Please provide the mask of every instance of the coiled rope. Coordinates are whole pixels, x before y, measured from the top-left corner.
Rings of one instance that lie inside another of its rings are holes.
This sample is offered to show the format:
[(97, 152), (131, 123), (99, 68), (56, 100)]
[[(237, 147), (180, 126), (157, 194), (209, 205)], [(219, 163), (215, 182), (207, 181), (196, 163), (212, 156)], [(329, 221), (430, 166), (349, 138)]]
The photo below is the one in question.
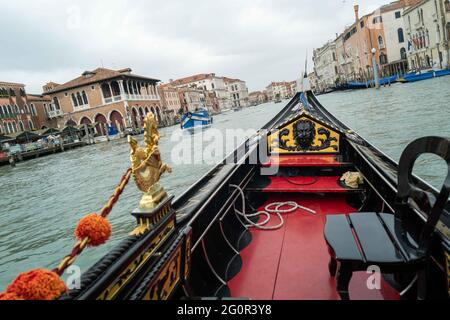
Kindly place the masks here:
[[(240, 216), (243, 217), (247, 224), (246, 227), (249, 228), (256, 228), (262, 230), (278, 230), (284, 226), (285, 222), (283, 215), (292, 213), (299, 209), (303, 210), (314, 215), (318, 213), (313, 210), (300, 205), (294, 201), (282, 202), (275, 202), (270, 204), (266, 206), (264, 211), (260, 211), (255, 213), (246, 213), (246, 201), (244, 192), (240, 186), (234, 185), (230, 185), (230, 187), (236, 189), (241, 194), (243, 212), (242, 212), (235, 208), (235, 212)], [(280, 223), (274, 226), (266, 226), (271, 220), (272, 215), (276, 215), (280, 221)], [(264, 221), (256, 223), (251, 220), (251, 218), (258, 217), (263, 215), (266, 217)]]

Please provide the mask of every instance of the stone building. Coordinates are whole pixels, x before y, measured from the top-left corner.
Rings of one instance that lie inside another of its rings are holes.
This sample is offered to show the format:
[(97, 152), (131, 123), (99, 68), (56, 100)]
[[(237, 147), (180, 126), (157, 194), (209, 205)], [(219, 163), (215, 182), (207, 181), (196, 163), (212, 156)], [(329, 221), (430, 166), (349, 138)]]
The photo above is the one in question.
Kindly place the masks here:
[(402, 16), (406, 6), (405, 1), (395, 1), (380, 8), (381, 15), (383, 22), (387, 54), (386, 63), (383, 65), (382, 72), (384, 76), (388, 76), (406, 73), (408, 69), (407, 50), (408, 43), (406, 38), (404, 21)]
[(183, 113), (189, 112), (193, 112), (197, 110), (202, 108), (206, 108), (206, 104), (204, 90), (199, 89), (185, 86), (178, 89), (181, 104)]
[(233, 79), (224, 77), (225, 85), (230, 97), (231, 103), (232, 108), (240, 107), (249, 107), (249, 92), (247, 87), (246, 82), (239, 79)]
[(449, 3), (444, 0), (422, 0), (406, 9), (403, 16), (408, 42), (408, 59), (410, 70), (442, 69), (449, 67), (449, 36), (450, 26), (447, 21), (450, 10)]
[(273, 101), (278, 97), (282, 99), (287, 99), (291, 97), (291, 87), (289, 83), (284, 81), (282, 82), (273, 82), (266, 87), (267, 94), (269, 101)]
[(325, 91), (329, 89), (334, 88), (339, 81), (338, 65), (336, 51), (336, 43), (333, 41), (328, 41), (325, 45), (318, 49), (315, 49), (313, 53), (314, 70), (317, 78), (317, 83), (316, 87), (318, 91)]
[(265, 92), (257, 91), (255, 92), (251, 92), (249, 95), (249, 104), (252, 106), (254, 106), (262, 104), (267, 102), (267, 96), (263, 93)]
[(92, 71), (86, 71), (80, 76), (63, 84), (58, 84), (51, 82), (44, 86), (44, 94), (51, 98), (51, 104), (48, 111), (50, 119), (55, 119), (59, 128), (69, 125), (94, 124), (99, 135), (106, 135), (106, 125), (114, 127), (117, 131), (121, 132), (127, 127), (137, 128), (142, 126), (145, 115), (150, 112), (154, 113), (157, 120), (161, 125), (163, 118), (162, 107), (159, 94), (156, 88), (159, 80), (133, 74), (131, 69), (114, 70), (103, 68), (99, 68)]
[(214, 93), (218, 101), (220, 110), (227, 109), (231, 107), (230, 96), (225, 84), (224, 78), (216, 76), (213, 72), (209, 74), (199, 74), (175, 80), (171, 80), (170, 83), (173, 86), (179, 88), (186, 87), (194, 87), (192, 88), (203, 90)]

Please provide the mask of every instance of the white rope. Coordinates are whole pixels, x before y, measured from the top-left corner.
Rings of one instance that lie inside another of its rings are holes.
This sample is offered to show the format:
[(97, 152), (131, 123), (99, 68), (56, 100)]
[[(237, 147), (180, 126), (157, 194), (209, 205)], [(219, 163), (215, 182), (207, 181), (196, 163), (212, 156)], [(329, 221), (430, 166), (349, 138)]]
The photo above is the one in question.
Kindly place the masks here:
[[(283, 227), (285, 222), (282, 215), (292, 213), (299, 209), (306, 211), (312, 214), (318, 214), (314, 210), (304, 207), (293, 201), (283, 202), (278, 202), (272, 203), (266, 206), (264, 211), (261, 211), (251, 214), (246, 213), (246, 203), (244, 191), (240, 187), (236, 185), (230, 185), (230, 187), (237, 189), (241, 196), (243, 212), (240, 211), (235, 208), (235, 212), (245, 219), (246, 223), (249, 223), (245, 226), (248, 228), (252, 227), (263, 230), (277, 230)], [(279, 225), (273, 226), (267, 226), (271, 219), (272, 214), (276, 215), (280, 221)], [(257, 223), (253, 222), (250, 218), (262, 216), (263, 215), (267, 217), (264, 221)], [(285, 207), (285, 209), (281, 209)]]

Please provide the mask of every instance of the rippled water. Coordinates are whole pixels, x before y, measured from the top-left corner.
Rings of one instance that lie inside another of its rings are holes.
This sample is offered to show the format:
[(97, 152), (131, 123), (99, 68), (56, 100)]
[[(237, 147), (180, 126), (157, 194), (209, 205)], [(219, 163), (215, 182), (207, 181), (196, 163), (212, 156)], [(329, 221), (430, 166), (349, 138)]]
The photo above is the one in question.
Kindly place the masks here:
[[(74, 243), (73, 230), (78, 220), (86, 214), (100, 209), (108, 199), (120, 178), (129, 165), (129, 148), (125, 140), (121, 140), (87, 147), (18, 164), (16, 168), (0, 167), (0, 291), (19, 273), (34, 268), (54, 268), (63, 256), (69, 252)], [(397, 85), (379, 90), (367, 90), (336, 93), (320, 96), (319, 100), (344, 122), (396, 160), (407, 143), (415, 138), (426, 135), (437, 135), (450, 136), (450, 78), (441, 78), (412, 84)], [(87, 250), (76, 262), (84, 271), (134, 228), (135, 222), (129, 213), (137, 206), (140, 196), (134, 184), (130, 183), (110, 216), (114, 235), (108, 244), (100, 248)], [(213, 164), (179, 165), (171, 164), (171, 153), (175, 142), (171, 141), (172, 132), (179, 129), (175, 127), (161, 130), (162, 137), (160, 145), (164, 161), (172, 165), (174, 170), (172, 174), (164, 176), (162, 183), (171, 194), (179, 195), (209, 170)], [(216, 117), (212, 128), (223, 131), (228, 128), (258, 129), (273, 117), (284, 105), (267, 104)], [(438, 186), (441, 179), (437, 171), (442, 167), (434, 158), (421, 159), (422, 168), (418, 173)]]

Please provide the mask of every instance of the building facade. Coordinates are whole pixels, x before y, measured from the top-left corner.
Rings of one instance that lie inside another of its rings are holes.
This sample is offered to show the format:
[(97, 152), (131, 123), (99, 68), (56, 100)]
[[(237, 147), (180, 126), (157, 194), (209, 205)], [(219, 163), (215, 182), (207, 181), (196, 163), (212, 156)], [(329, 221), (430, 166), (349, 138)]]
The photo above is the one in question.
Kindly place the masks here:
[(450, 28), (446, 19), (448, 12), (445, 0), (422, 0), (406, 9), (403, 16), (408, 42), (408, 60), (410, 69), (415, 71), (420, 70), (433, 69), (441, 69), (449, 67), (448, 35), (447, 29)]
[(48, 96), (32, 94), (27, 94), (27, 100), (29, 103), (31, 110), (36, 110), (36, 118), (35, 125), (36, 129), (41, 129), (56, 128), (57, 124), (56, 119), (50, 119), (48, 112), (51, 102), (51, 98)]
[(167, 123), (167, 125), (173, 125), (176, 121), (176, 120), (180, 115), (182, 108), (180, 97), (179, 89), (174, 87), (169, 84), (164, 84), (160, 86), (159, 85), (158, 89), (162, 104), (164, 117), (163, 117)]
[(336, 86), (339, 81), (339, 77), (337, 57), (336, 50), (336, 44), (334, 41), (330, 41), (320, 48), (314, 50), (313, 55), (314, 69), (317, 79), (317, 86), (316, 88), (320, 91), (325, 91)]
[(179, 97), (181, 104), (183, 113), (189, 112), (193, 112), (202, 108), (206, 108), (206, 102), (204, 92), (204, 90), (194, 88), (185, 86), (178, 89), (179, 91)]
[(269, 101), (273, 101), (278, 97), (281, 99), (286, 99), (290, 98), (292, 93), (291, 90), (291, 86), (289, 82), (282, 81), (284, 82), (273, 82), (266, 87), (267, 96)]
[(382, 72), (384, 76), (389, 76), (399, 74), (403, 74), (407, 72), (408, 68), (407, 49), (408, 45), (405, 32), (405, 28), (403, 16), (403, 13), (407, 5), (404, 1), (397, 1), (381, 7), (380, 10), (382, 18), (386, 44), (387, 62), (383, 67)]
[(237, 79), (224, 78), (225, 86), (229, 94), (232, 108), (243, 107), (249, 107), (249, 92), (245, 81)]
[(249, 104), (252, 106), (254, 106), (262, 104), (267, 102), (268, 101), (267, 97), (265, 93), (260, 91), (255, 91), (257, 92), (251, 92), (249, 95)]
[(51, 98), (51, 103), (48, 112), (50, 119), (55, 119), (59, 129), (69, 125), (94, 124), (99, 135), (106, 135), (106, 126), (111, 126), (121, 133), (126, 127), (139, 128), (143, 126), (144, 116), (150, 112), (154, 113), (157, 120), (161, 125), (163, 118), (161, 100), (156, 86), (159, 80), (132, 74), (132, 69), (113, 70), (102, 68), (91, 71), (86, 71), (79, 77), (61, 85), (51, 82), (44, 86), (44, 94)]
[(47, 119), (44, 117), (40, 118), (38, 110), (39, 110), (40, 104), (32, 100), (28, 100), (29, 96), (26, 94), (25, 85), (17, 83), (5, 82), (0, 82), (0, 133), (7, 134), (12, 134), (24, 131), (30, 131), (40, 129), (41, 125), (45, 124)]
[(214, 93), (219, 105), (219, 110), (227, 109), (231, 107), (230, 96), (225, 84), (224, 78), (216, 76), (213, 72), (209, 74), (199, 74), (192, 76), (170, 81), (171, 85), (177, 88), (187, 87), (191, 87), (202, 90)]

